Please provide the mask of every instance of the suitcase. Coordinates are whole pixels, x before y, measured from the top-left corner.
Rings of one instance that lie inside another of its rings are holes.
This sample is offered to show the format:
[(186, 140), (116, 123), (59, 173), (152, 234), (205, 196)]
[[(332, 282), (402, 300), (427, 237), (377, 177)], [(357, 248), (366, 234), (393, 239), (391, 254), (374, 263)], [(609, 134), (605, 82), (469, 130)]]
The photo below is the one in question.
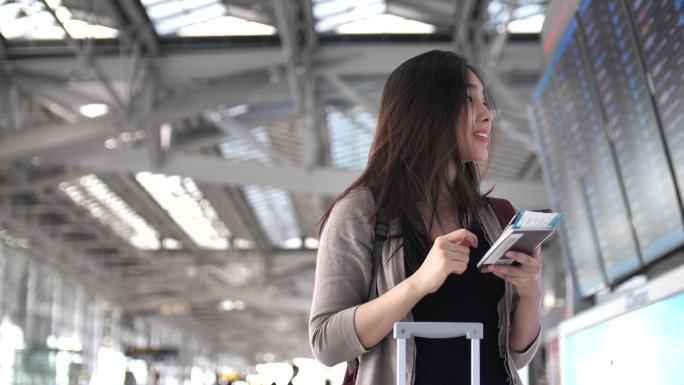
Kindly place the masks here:
[(434, 338), (451, 338), (464, 336), (471, 340), (471, 385), (480, 385), (480, 341), (483, 337), (483, 323), (477, 323), (432, 322), (396, 322), (394, 326), (394, 338), (397, 339), (397, 385), (405, 385), (406, 377), (405, 369), (406, 361), (406, 339), (415, 337)]

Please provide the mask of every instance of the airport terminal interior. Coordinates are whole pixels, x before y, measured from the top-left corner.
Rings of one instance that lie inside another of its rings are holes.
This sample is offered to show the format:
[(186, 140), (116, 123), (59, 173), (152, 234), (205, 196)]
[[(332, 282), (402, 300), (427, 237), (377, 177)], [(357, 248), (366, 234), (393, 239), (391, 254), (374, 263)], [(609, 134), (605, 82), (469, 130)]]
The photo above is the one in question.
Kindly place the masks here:
[(480, 69), (497, 106), (489, 166), (481, 188), (526, 210), (564, 213), (559, 226), (542, 245), (542, 344), (529, 365), (519, 370), (523, 383), (531, 385), (682, 384), (684, 357), (684, 9), (681, 0), (0, 0), (0, 385), (341, 385), (347, 363), (327, 367), (313, 358), (308, 333), (321, 217), (333, 200), (362, 174), (375, 132), (381, 92), (389, 74), (405, 60), (434, 49), (458, 52)]

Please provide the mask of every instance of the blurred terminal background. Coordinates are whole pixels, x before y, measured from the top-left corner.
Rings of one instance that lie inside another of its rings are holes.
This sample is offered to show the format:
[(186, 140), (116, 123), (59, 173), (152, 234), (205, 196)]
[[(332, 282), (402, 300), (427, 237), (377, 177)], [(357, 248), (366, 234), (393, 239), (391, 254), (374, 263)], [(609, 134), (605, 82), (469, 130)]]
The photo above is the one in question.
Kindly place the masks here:
[(307, 335), (317, 245), (317, 223), (328, 203), (361, 173), (373, 137), (380, 94), (387, 75), (406, 59), (434, 48), (465, 53), (483, 71), (499, 107), (500, 122), (485, 185), (524, 209), (566, 212), (561, 228), (543, 250), (543, 346), (522, 376), (528, 384), (681, 384), (681, 366), (684, 361), (684, 233), (682, 204), (684, 179), (684, 11), (679, 0), (0, 0), (0, 385), (82, 385), (340, 384), (345, 364), (327, 368), (312, 358)]

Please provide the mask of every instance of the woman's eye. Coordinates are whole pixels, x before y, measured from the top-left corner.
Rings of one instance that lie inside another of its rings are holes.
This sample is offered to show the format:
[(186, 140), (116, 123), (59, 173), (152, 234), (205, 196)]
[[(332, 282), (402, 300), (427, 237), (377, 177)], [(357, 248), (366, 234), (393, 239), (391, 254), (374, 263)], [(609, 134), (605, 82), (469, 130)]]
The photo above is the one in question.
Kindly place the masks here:
[(466, 96), (466, 100), (470, 102), (473, 102), (473, 97), (471, 96)]

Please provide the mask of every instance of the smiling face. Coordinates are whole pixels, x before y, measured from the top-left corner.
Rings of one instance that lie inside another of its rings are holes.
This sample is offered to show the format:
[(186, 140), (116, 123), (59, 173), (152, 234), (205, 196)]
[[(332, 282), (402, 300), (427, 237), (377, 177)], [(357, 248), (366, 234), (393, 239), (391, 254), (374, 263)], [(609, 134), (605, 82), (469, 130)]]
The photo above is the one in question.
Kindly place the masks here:
[(458, 119), (458, 148), (463, 162), (474, 161), (483, 161), (487, 160), (489, 153), (489, 143), (493, 117), (493, 113), (487, 103), (485, 96), (484, 88), (480, 80), (472, 71), (468, 70), (468, 78), (466, 102), (465, 108), (461, 112)]

